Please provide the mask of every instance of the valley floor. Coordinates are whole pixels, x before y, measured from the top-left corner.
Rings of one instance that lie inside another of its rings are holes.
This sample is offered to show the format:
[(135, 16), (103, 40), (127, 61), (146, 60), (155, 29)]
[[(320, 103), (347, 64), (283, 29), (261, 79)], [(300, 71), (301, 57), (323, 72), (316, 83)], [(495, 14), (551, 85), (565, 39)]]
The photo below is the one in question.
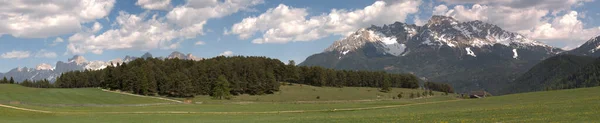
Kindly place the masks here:
[[(600, 88), (590, 88), (517, 94), (493, 97), (482, 99), (458, 99), (453, 95), (444, 96), (437, 93), (433, 96), (415, 99), (392, 99), (391, 95), (403, 92), (405, 97), (411, 92), (419, 92), (423, 90), (399, 89), (393, 89), (393, 92), (380, 94), (375, 88), (325, 88), (306, 86), (282, 86), (282, 93), (269, 95), (257, 96), (241, 95), (230, 101), (217, 101), (211, 100), (206, 97), (200, 97), (194, 100), (203, 104), (182, 104), (153, 98), (149, 98), (106, 92), (96, 89), (40, 89), (26, 88), (14, 85), (0, 85), (0, 122), (129, 122), (264, 122), (548, 122), (552, 121), (561, 122), (589, 122), (600, 121)], [(71, 97), (76, 99), (66, 98), (59, 100), (44, 101), (46, 99), (62, 97)], [(297, 96), (296, 98), (288, 97), (283, 100), (281, 96)], [(317, 94), (322, 98), (316, 99), (313, 94)], [(144, 105), (130, 105), (132, 104), (146, 104)], [(31, 96), (28, 98), (18, 96)]]

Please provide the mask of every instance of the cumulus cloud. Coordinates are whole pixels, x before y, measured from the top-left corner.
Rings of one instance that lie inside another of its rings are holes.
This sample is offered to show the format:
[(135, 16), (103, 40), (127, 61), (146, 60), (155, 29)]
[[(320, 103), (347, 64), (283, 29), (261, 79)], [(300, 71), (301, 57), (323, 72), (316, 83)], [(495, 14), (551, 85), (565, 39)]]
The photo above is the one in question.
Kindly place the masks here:
[(59, 37), (58, 37), (52, 42), (53, 43), (49, 45), (51, 46), (55, 46), (65, 41), (63, 40), (65, 39), (63, 39)]
[(184, 5), (176, 7), (169, 11), (165, 17), (159, 17), (157, 14), (151, 15), (147, 12), (137, 15), (121, 11), (114, 21), (113, 25), (118, 28), (108, 30), (97, 35), (94, 34), (95, 27), (92, 27), (91, 31), (85, 31), (77, 33), (70, 37), (67, 47), (67, 52), (73, 54), (84, 54), (90, 52), (96, 54), (102, 54), (104, 50), (125, 49), (152, 50), (150, 49), (173, 49), (178, 47), (181, 41), (185, 39), (190, 39), (203, 34), (204, 25), (210, 19), (223, 17), (259, 4), (264, 2), (261, 0), (228, 0), (224, 1), (218, 1), (213, 5), (205, 5), (201, 6), (196, 2), (189, 1)]
[[(260, 0), (228, 0), (221, 2), (214, 0), (212, 2), (205, 2), (211, 0), (204, 0), (196, 1), (190, 0), (185, 5), (176, 7), (171, 11), (167, 13), (166, 17), (169, 22), (177, 25), (181, 29), (183, 34), (188, 37), (193, 37), (199, 34), (203, 34), (202, 30), (204, 25), (208, 19), (215, 18), (219, 18), (228, 15), (232, 14), (241, 10), (245, 10), (252, 6), (264, 3), (264, 1)], [(206, 3), (211, 3), (207, 5)]]
[(6, 1), (0, 1), (0, 35), (7, 34), (17, 37), (32, 38), (42, 38), (78, 32), (81, 28), (80, 24), (93, 21), (107, 16), (111, 10), (116, 0), (57, 0), (37, 1), (15, 0), (8, 0)]
[(334, 9), (327, 13), (317, 16), (308, 17), (308, 11), (304, 8), (296, 8), (281, 4), (274, 8), (269, 9), (264, 13), (258, 16), (245, 18), (240, 22), (233, 25), (230, 32), (225, 32), (225, 34), (236, 34), (241, 39), (248, 39), (258, 32), (262, 33), (262, 37), (251, 40), (255, 44), (270, 43), (286, 43), (292, 41), (309, 41), (322, 38), (331, 35), (346, 35), (360, 28), (372, 25), (379, 25), (392, 23), (396, 21), (405, 22), (406, 18), (409, 14), (413, 14), (419, 11), (420, 0), (404, 0), (393, 2), (378, 1), (362, 9), (354, 10), (343, 10)]
[(232, 56), (235, 54), (231, 51), (224, 51), (224, 52), (219, 54), (219, 56)]
[(10, 59), (21, 59), (30, 57), (30, 52), (28, 51), (24, 51), (12, 50), (14, 51), (4, 53), (1, 55), (0, 56), (1, 58)]
[(198, 41), (194, 44), (197, 45), (205, 45), (205, 42), (203, 41)]
[(171, 6), (170, 7), (171, 0), (138, 0), (136, 3), (136, 5), (140, 6), (145, 9), (154, 10), (166, 10), (170, 8)]
[(546, 42), (561, 41), (567, 41), (567, 45), (578, 45), (592, 37), (597, 36), (600, 32), (600, 27), (584, 28), (581, 18), (581, 13), (569, 9), (579, 6), (585, 2), (590, 2), (590, 0), (548, 0), (528, 1), (506, 0), (480, 0), (476, 1), (466, 0), (442, 0), (451, 4), (474, 4), (470, 7), (463, 5), (455, 5), (454, 8), (449, 8), (445, 5), (439, 5), (434, 8), (433, 14), (451, 16), (461, 21), (466, 21), (479, 20), (497, 25), (507, 30), (520, 33), (528, 36), (534, 39)]
[(578, 44), (582, 43), (582, 42), (587, 40), (600, 34), (600, 27), (588, 28), (584, 28), (583, 22), (578, 19), (578, 12), (572, 11), (568, 13), (558, 17), (554, 18), (552, 22), (546, 22), (536, 27), (532, 30), (525, 33), (532, 37), (537, 38), (535, 39), (550, 40), (573, 41)]
[(68, 51), (73, 54), (83, 54), (87, 52), (91, 52), (97, 54), (102, 54), (104, 50), (109, 49), (109, 50), (116, 49), (134, 49), (147, 50), (161, 48), (169, 49), (171, 47), (173, 39), (177, 38), (178, 32), (167, 23), (165, 23), (158, 19), (155, 14), (150, 20), (144, 20), (146, 15), (135, 15), (124, 12), (120, 12), (118, 17), (116, 18), (115, 22), (120, 28), (108, 30), (99, 35), (95, 35), (90, 32), (85, 32), (77, 33), (68, 38), (70, 43), (66, 46)]
[(93, 33), (95, 33), (101, 30), (103, 27), (100, 23), (96, 22), (95, 22), (92, 27), (93, 28), (91, 28)]
[(54, 52), (48, 51), (44, 49), (42, 49), (36, 53), (35, 56), (37, 58), (56, 58), (57, 56), (58, 55)]
[(574, 6), (579, 6), (583, 3), (586, 2), (590, 2), (594, 0), (440, 0), (443, 2), (450, 4), (482, 4), (498, 6), (504, 6), (518, 9), (523, 8), (529, 8), (534, 7), (539, 9), (556, 10), (563, 10), (568, 9)]

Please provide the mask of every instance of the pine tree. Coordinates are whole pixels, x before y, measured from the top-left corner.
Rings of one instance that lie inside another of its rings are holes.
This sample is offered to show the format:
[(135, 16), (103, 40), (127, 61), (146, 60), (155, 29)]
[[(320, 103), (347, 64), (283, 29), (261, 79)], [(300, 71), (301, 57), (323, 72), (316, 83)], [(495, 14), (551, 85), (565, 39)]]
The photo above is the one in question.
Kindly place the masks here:
[(6, 77), (2, 77), (4, 78), (0, 81), (0, 85), (1, 84), (9, 83), (9, 82)]
[(382, 84), (381, 89), (382, 92), (386, 92), (386, 93), (390, 91), (391, 89), (391, 82), (390, 77), (385, 76)]
[(231, 90), (229, 86), (230, 86), (230, 84), (226, 78), (222, 75), (220, 75), (217, 80), (214, 87), (213, 86), (212, 94), (213, 92), (212, 97), (215, 99), (230, 99), (231, 97), (230, 90)]
[(15, 84), (15, 82), (13, 78), (14, 77), (10, 77), (9, 83), (11, 84)]

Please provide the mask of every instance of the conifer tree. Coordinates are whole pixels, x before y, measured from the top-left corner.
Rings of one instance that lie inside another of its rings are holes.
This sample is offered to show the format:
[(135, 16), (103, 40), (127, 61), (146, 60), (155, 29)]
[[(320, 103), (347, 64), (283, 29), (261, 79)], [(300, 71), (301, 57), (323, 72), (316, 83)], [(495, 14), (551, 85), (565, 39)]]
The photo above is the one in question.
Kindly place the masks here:
[(11, 84), (15, 84), (15, 82), (13, 78), (14, 77), (10, 77), (9, 83)]
[(226, 77), (222, 75), (220, 76), (219, 76), (212, 91), (213, 91), (212, 97), (215, 99), (229, 99), (231, 98), (230, 91), (231, 90), (229, 86), (230, 86), (230, 84), (226, 78), (224, 78)]
[(9, 82), (6, 77), (2, 77), (4, 78), (0, 81), (0, 85), (1, 84), (9, 83)]

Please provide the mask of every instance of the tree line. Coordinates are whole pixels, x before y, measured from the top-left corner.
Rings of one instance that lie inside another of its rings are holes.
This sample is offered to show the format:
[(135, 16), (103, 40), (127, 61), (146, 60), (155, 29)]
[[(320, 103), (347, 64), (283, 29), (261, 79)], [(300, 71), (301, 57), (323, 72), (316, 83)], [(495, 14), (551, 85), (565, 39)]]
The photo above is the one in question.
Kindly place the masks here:
[(1, 81), (0, 79), (0, 84), (14, 84), (15, 82), (13, 78), (14, 77), (10, 77), (10, 79), (8, 79), (5, 77), (3, 77)]
[(424, 84), (424, 88), (430, 90), (443, 92), (448, 93), (454, 93), (454, 89), (449, 84), (443, 83), (429, 82), (425, 82)]
[(101, 70), (91, 71), (92, 70), (65, 72), (56, 81), (54, 86), (61, 88), (101, 87), (106, 89), (126, 91), (143, 95), (163, 95), (177, 97), (192, 97), (195, 95), (209, 95), (220, 98), (228, 98), (229, 94), (233, 95), (246, 94), (256, 95), (265, 94), (269, 94), (279, 91), (280, 82), (286, 82), (318, 86), (341, 87), (377, 87), (384, 91), (388, 90), (393, 87), (408, 88), (418, 88), (419, 79), (415, 76), (410, 74), (391, 74), (380, 71), (358, 71), (338, 70), (328, 69), (320, 67), (296, 66), (294, 61), (290, 61), (287, 65), (278, 60), (264, 57), (246, 56), (240, 56), (228, 57), (221, 56), (199, 61), (174, 59), (159, 59), (153, 58), (141, 59), (137, 59), (128, 63), (113, 65)]

